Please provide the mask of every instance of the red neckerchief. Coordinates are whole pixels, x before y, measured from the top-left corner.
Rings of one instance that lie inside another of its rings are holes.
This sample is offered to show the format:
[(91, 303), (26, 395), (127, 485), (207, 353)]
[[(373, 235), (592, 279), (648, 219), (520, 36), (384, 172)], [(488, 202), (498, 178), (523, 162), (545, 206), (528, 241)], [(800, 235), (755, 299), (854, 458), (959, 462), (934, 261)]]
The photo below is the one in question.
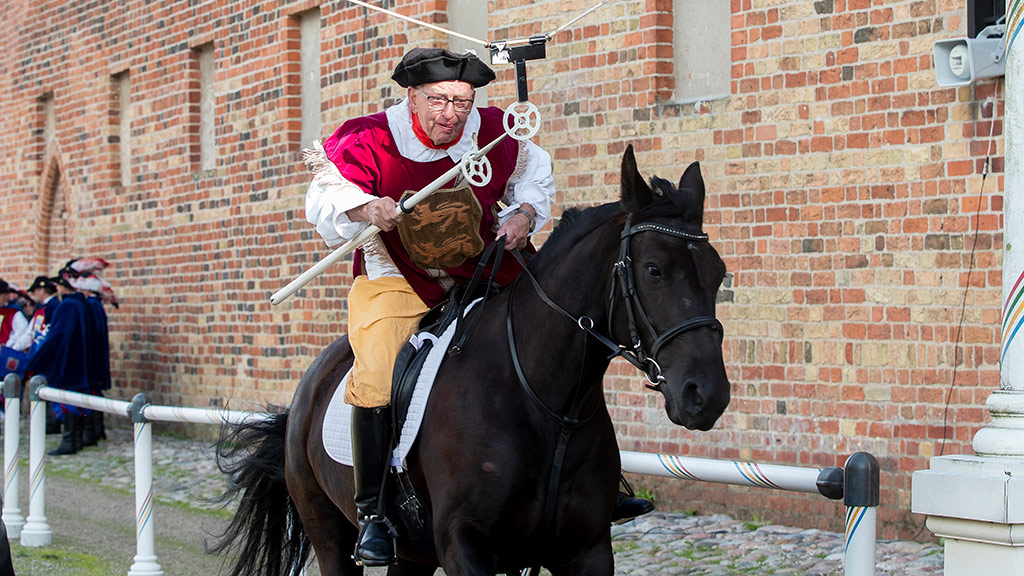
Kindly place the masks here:
[(422, 127), (415, 113), (411, 113), (413, 131), (419, 141), (427, 147), (431, 149), (440, 150), (446, 150), (458, 142), (461, 138), (465, 125), (460, 131), (457, 137), (449, 143), (441, 145), (434, 144)]

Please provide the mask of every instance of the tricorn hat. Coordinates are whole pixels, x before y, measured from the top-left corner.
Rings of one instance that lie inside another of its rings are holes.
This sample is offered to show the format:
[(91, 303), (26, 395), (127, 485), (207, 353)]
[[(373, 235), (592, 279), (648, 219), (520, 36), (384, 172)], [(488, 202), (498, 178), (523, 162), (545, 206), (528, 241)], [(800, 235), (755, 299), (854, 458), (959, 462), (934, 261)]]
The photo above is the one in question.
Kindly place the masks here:
[(77, 290), (71, 283), (70, 279), (75, 277), (64, 270), (62, 272), (51, 278), (50, 277), (50, 282), (55, 285), (59, 285), (72, 290)]
[(402, 59), (395, 69), (392, 79), (404, 88), (435, 82), (450, 81), (462, 81), (470, 84), (475, 88), (481, 88), (496, 78), (494, 72), (475, 55), (471, 52), (460, 54), (441, 48), (413, 48)]
[(45, 276), (37, 276), (33, 282), (30, 286), (27, 291), (31, 292), (41, 288), (53, 287), (53, 282), (49, 277)]

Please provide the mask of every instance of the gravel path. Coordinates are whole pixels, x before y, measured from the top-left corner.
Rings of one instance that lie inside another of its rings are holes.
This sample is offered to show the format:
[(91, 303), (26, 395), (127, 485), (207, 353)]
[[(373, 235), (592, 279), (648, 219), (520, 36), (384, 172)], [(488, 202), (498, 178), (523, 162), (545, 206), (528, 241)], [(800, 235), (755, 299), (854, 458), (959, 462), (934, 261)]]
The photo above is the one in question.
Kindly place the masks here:
[[(662, 575), (727, 576), (744, 574), (841, 575), (844, 537), (838, 533), (770, 525), (758, 527), (723, 515), (691, 516), (656, 512), (612, 529), (617, 575)], [(54, 548), (97, 557), (114, 570), (95, 574), (124, 574), (135, 553), (132, 431), (125, 429), (110, 429), (108, 440), (77, 455), (47, 459), (46, 515), (54, 533)], [(224, 489), (224, 479), (212, 461), (208, 442), (154, 435), (154, 520), (157, 531), (156, 555), (167, 576), (216, 575), (221, 560), (202, 553), (203, 534), (213, 532), (226, 523), (226, 515), (210, 500)], [(929, 576), (942, 574), (942, 547), (907, 541), (879, 541), (876, 551), (877, 576)], [(57, 576), (79, 572), (60, 571), (59, 566), (68, 564), (67, 558), (55, 558), (49, 566), (44, 554), (30, 554), (15, 541), (11, 543), (18, 574)], [(26, 464), (22, 468), (20, 509), (28, 516)], [(23, 456), (28, 454), (27, 438), (23, 436)], [(384, 570), (368, 570), (367, 574), (382, 575)], [(48, 437), (49, 444), (56, 444), (56, 436)], [(316, 568), (309, 570), (309, 576), (317, 576)]]

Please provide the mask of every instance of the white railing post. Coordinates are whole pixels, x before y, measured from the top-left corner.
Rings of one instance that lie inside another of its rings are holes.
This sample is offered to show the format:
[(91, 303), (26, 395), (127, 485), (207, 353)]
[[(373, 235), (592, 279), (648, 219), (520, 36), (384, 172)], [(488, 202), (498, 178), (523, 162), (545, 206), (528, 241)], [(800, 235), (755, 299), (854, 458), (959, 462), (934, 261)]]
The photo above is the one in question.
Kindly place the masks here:
[(875, 555), (877, 511), (880, 501), (879, 463), (872, 455), (864, 452), (859, 452), (852, 455), (847, 461), (844, 467), (844, 503), (847, 508), (845, 537), (844, 576), (875, 576)]
[(155, 534), (153, 516), (153, 475), (152, 452), (152, 432), (151, 425), (142, 412), (148, 404), (145, 394), (139, 393), (132, 400), (130, 411), (134, 426), (135, 494), (137, 533), (137, 552), (134, 558), (134, 562), (128, 572), (128, 576), (162, 576), (163, 572), (155, 553)]
[(20, 409), (22, 389), (22, 380), (17, 374), (11, 373), (4, 378), (3, 389), (5, 403), (4, 442), (4, 478), (2, 519), (9, 538), (19, 538), (25, 522), (19, 504), (20, 442)]
[(30, 494), (29, 513), (20, 535), (21, 545), (28, 547), (48, 546), (52, 540), (52, 531), (45, 516), (45, 420), (46, 402), (39, 398), (39, 389), (47, 385), (44, 377), (37, 375), (29, 381), (30, 401)]

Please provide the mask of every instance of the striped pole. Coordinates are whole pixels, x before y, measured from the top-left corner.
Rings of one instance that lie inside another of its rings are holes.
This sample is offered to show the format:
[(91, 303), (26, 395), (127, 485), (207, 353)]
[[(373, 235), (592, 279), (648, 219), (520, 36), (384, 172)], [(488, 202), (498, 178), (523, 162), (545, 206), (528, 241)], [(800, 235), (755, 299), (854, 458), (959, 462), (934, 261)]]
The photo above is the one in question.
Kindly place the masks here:
[(877, 511), (880, 501), (879, 464), (871, 454), (859, 452), (852, 455), (845, 464), (845, 486), (844, 503), (847, 508), (845, 537), (844, 576), (874, 576)]
[(45, 516), (45, 420), (46, 402), (40, 399), (38, 390), (46, 385), (45, 377), (36, 375), (30, 381), (30, 404), (31, 408), (30, 425), (30, 496), (29, 513), (20, 535), (21, 545), (28, 547), (48, 546), (52, 540), (52, 531)]
[(842, 485), (836, 476), (838, 469), (833, 467), (820, 469), (754, 463), (625, 451), (620, 451), (621, 467), (626, 472), (734, 485), (819, 494), (832, 499), (842, 498)]
[(2, 518), (9, 538), (18, 538), (25, 523), (19, 504), (20, 442), (20, 410), (22, 387), (21, 379), (17, 374), (11, 373), (5, 377), (3, 385), (5, 404), (4, 441), (4, 481)]
[(161, 406), (148, 404), (142, 407), (143, 417), (148, 421), (164, 421), (185, 422), (201, 424), (222, 424), (227, 423), (236, 425), (259, 419), (264, 419), (268, 416), (262, 413), (235, 411), (213, 408), (192, 408), (173, 406)]
[(150, 423), (143, 414), (147, 401), (145, 394), (139, 393), (133, 399), (130, 412), (134, 425), (135, 494), (137, 533), (137, 550), (133, 564), (128, 572), (128, 576), (162, 576), (163, 572), (155, 553), (155, 534), (153, 518), (153, 476), (152, 453), (152, 431)]

